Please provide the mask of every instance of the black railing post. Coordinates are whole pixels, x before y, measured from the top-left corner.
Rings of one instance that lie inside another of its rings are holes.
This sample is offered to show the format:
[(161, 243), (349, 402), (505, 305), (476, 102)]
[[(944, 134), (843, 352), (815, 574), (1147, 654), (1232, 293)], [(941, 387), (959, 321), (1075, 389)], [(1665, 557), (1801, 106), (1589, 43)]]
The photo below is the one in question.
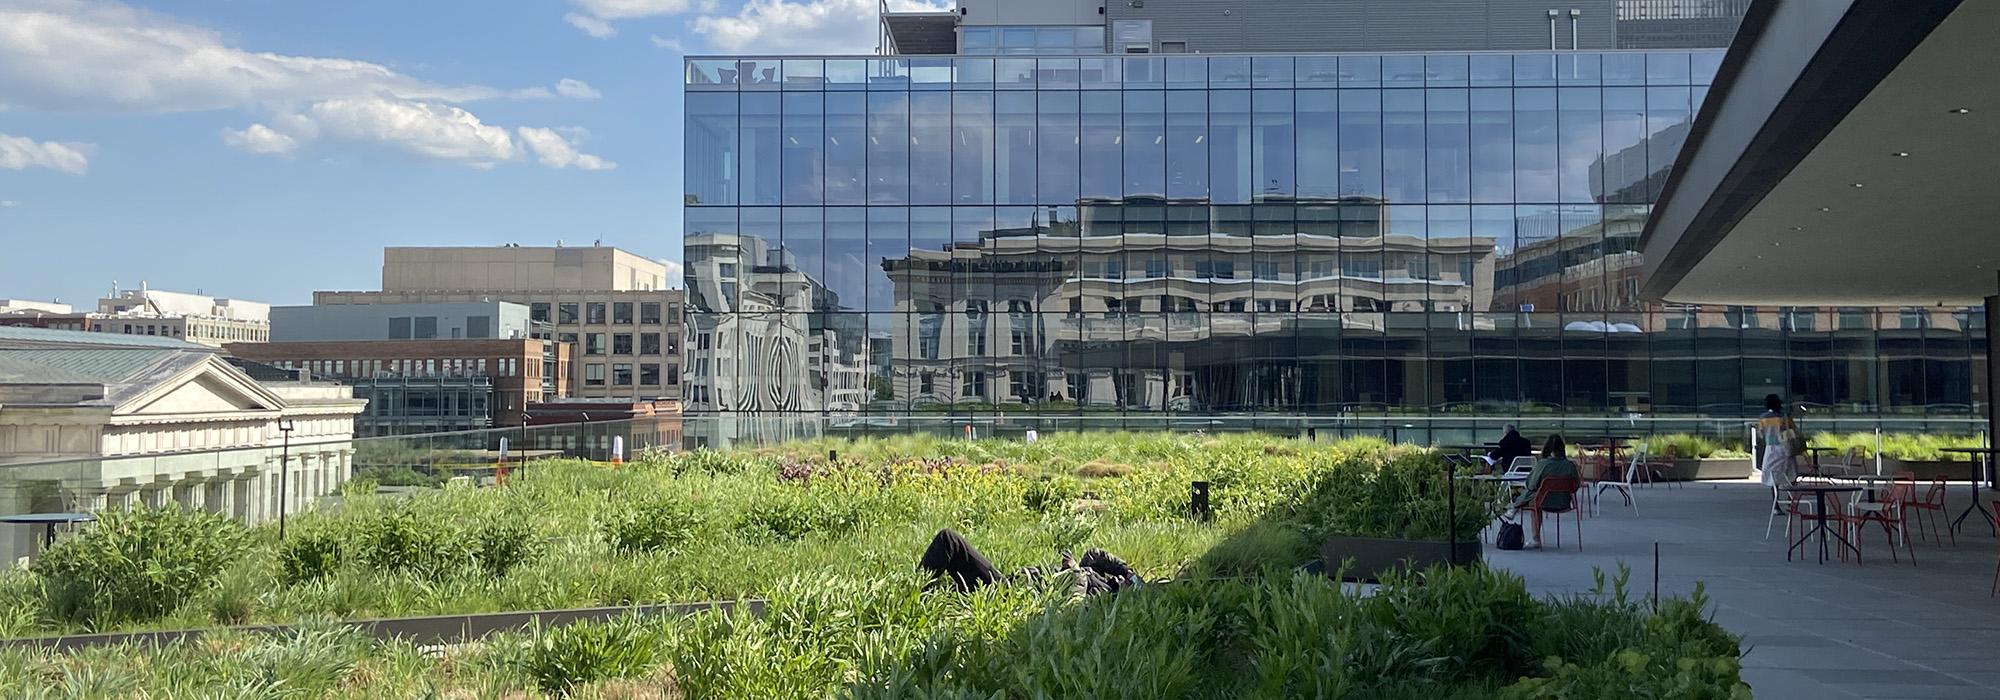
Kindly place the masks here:
[(1210, 484), (1206, 481), (1195, 481), (1191, 483), (1190, 514), (1194, 519), (1204, 521), (1208, 520), (1212, 514), (1210, 502)]

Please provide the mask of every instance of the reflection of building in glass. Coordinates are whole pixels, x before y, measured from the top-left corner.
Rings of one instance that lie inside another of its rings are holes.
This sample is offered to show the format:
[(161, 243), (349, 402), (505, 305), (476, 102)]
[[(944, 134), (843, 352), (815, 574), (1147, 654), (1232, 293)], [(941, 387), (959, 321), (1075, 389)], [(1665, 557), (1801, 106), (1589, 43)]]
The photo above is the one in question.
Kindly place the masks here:
[(1664, 307), (1639, 301), (1639, 236), (1722, 54), (1719, 50), (1423, 54), (1104, 55), (1040, 49), (1014, 52), (1002, 26), (996, 55), (689, 59), (687, 73), (686, 253), (691, 310), (688, 408), (757, 420), (825, 412), (869, 423), (915, 413), (1491, 413), (1739, 415), (1774, 390), (1845, 412), (1956, 412), (1970, 407), (1977, 313)]

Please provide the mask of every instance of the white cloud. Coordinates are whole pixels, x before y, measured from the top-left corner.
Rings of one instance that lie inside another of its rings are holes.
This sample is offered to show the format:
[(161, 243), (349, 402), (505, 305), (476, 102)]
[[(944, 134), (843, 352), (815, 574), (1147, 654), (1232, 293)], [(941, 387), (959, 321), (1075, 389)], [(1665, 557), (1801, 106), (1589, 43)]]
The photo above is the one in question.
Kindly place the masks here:
[(563, 78), (556, 84), (555, 93), (563, 97), (577, 99), (596, 99), (601, 97), (601, 93), (590, 85), (580, 80), (568, 78)]
[(677, 14), (687, 11), (691, 6), (688, 0), (571, 0), (571, 4), (593, 16), (609, 20), (634, 19)]
[(0, 133), (0, 169), (15, 170), (25, 170), (31, 168), (44, 168), (74, 175), (82, 175), (88, 172), (88, 158), (84, 151), (91, 147), (87, 144), (54, 142), (38, 142), (30, 138)]
[(266, 125), (258, 123), (241, 130), (223, 129), (223, 141), (228, 147), (248, 153), (262, 155), (288, 155), (296, 151), (300, 142), (292, 136), (277, 131)]
[[(319, 140), (379, 145), (425, 157), (486, 167), (521, 156), (507, 125), (488, 125), (461, 104), (485, 99), (595, 98), (597, 91), (581, 81), (566, 78), (554, 87), (503, 88), (441, 84), (406, 75), (381, 64), (355, 60), (252, 51), (227, 44), (219, 33), (159, 14), (101, 0), (0, 0), (0, 111), (144, 113), (239, 110), (265, 117), (244, 128), (223, 130), (222, 140), (226, 146), (254, 154), (290, 155)], [(30, 165), (80, 173), (88, 166), (83, 153), (63, 144), (38, 144), (22, 139), (0, 144), (0, 166), (22, 168)]]
[(506, 128), (483, 123), (477, 116), (461, 108), (442, 104), (374, 98), (343, 98), (315, 103), (300, 116), (311, 121), (325, 137), (344, 141), (381, 144), (420, 156), (484, 167), (515, 158), (518, 151)]
[(8, 209), (17, 208), (22, 204), (16, 200), (0, 200), (0, 209)]
[(593, 16), (576, 13), (568, 13), (563, 16), (565, 21), (593, 38), (604, 39), (617, 35), (617, 29), (607, 21)]
[[(582, 153), (562, 134), (553, 129), (530, 127), (519, 127), (517, 132), (526, 148), (535, 155), (541, 164), (558, 169), (574, 167), (583, 170), (611, 170), (617, 167), (615, 163), (603, 159), (598, 156)], [(572, 130), (572, 134), (586, 133)]]
[(665, 267), (665, 283), (668, 288), (681, 288), (685, 287), (684, 274), (684, 266), (679, 262), (671, 260), (662, 259), (657, 261)]
[[(743, 53), (802, 54), (865, 53), (873, 50), (876, 42), (877, 0), (750, 0), (733, 15), (714, 15), (698, 17), (691, 23), (693, 28), (707, 37), (712, 46), (722, 51)], [(892, 11), (946, 10), (950, 4), (912, 0), (894, 0), (888, 4)]]
[(716, 0), (701, 0), (692, 3), (688, 0), (570, 0), (570, 4), (580, 11), (565, 14), (565, 21), (595, 38), (608, 38), (616, 35), (617, 29), (612, 23), (616, 21), (648, 18), (680, 14), (692, 9), (704, 12), (713, 12), (717, 4)]
[(686, 53), (682, 43), (676, 38), (663, 37), (659, 35), (649, 35), (649, 40), (655, 47), (672, 51), (678, 53)]
[(389, 67), (364, 61), (255, 52), (227, 45), (219, 34), (156, 14), (112, 4), (71, 0), (8, 0), (0, 5), (0, 109), (28, 109), (49, 111), (170, 112), (252, 107), (342, 97), (374, 96), (461, 101), (507, 97), (513, 93), (489, 87), (441, 85), (399, 73)]

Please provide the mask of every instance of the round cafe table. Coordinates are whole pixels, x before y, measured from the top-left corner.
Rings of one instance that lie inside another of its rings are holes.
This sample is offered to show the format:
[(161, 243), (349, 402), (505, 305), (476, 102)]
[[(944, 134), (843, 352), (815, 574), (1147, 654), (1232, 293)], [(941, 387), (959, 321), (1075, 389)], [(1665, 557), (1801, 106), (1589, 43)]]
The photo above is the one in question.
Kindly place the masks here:
[(1779, 490), (1801, 494), (1811, 494), (1815, 497), (1817, 509), (1813, 527), (1803, 530), (1798, 541), (1791, 543), (1787, 551), (1787, 561), (1791, 560), (1792, 552), (1800, 548), (1816, 533), (1819, 538), (1819, 563), (1823, 565), (1828, 557), (1828, 534), (1832, 535), (1843, 546), (1854, 551), (1858, 560), (1860, 554), (1859, 549), (1841, 533), (1827, 528), (1828, 498), (1829, 494), (1842, 494), (1857, 493), (1863, 490), (1857, 486), (1797, 483)]
[[(1976, 510), (1982, 514), (1989, 525), (1989, 531), (2000, 536), (2000, 523), (1996, 523), (1996, 515), (1988, 511), (1980, 501), (1980, 475), (1976, 475), (1971, 481), (1971, 504), (1955, 518), (1950, 526), (1953, 531), (1958, 531), (1966, 518)], [(1985, 472), (1983, 476), (1991, 486), (1995, 480), (1995, 475), (1993, 471), (1994, 457), (2000, 450), (1988, 447), (1942, 447), (1940, 451), (1974, 456), (1980, 459)]]

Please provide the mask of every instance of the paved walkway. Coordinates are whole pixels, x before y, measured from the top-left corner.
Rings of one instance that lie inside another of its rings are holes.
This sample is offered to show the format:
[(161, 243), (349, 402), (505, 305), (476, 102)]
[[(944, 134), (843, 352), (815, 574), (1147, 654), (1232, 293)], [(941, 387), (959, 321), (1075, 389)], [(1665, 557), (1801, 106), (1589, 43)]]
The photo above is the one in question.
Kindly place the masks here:
[[(1642, 596), (1652, 586), (1654, 542), (1660, 545), (1659, 583), (1663, 595), (1687, 594), (1697, 580), (1705, 582), (1718, 622), (1744, 637), (1746, 679), (1761, 698), (2000, 698), (2000, 599), (1988, 595), (2000, 546), (1976, 513), (1953, 546), (1913, 540), (1917, 562), (1892, 563), (1881, 529), (1862, 535), (1863, 565), (1832, 559), (1822, 566), (1811, 556), (1786, 563), (1782, 519), (1764, 540), (1769, 490), (1748, 482), (1699, 483), (1676, 489), (1658, 485), (1635, 489), (1640, 513), (1622, 505), (1615, 492), (1607, 494), (1601, 515), (1583, 518), (1584, 550), (1574, 549), (1573, 529), (1564, 537), (1565, 550), (1555, 551), (1553, 533), (1545, 523), (1545, 549), (1508, 552), (1487, 549), (1490, 562), (1523, 575), (1533, 591), (1556, 594), (1591, 590), (1593, 567), (1613, 572), (1621, 560), (1632, 568), (1631, 589)], [(1971, 488), (1960, 482), (1951, 488), (1951, 516), (1964, 507)], [(1981, 498), (1990, 505), (1996, 494), (1988, 491)]]

